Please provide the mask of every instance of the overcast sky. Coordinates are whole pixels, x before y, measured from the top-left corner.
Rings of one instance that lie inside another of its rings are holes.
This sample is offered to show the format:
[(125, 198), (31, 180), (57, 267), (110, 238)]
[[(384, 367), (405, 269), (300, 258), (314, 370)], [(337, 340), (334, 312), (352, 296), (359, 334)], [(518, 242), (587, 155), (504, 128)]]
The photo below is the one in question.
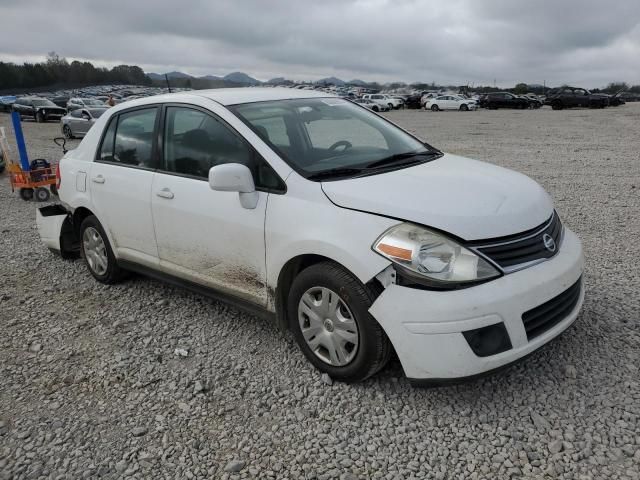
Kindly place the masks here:
[(517, 82), (557, 84), (566, 83), (589, 87), (603, 86), (612, 80), (640, 84), (640, 0), (527, 0), (171, 0), (0, 0), (0, 60), (18, 62), (40, 60), (51, 50), (70, 59), (86, 59), (100, 65), (138, 64), (147, 72), (183, 71), (195, 75), (223, 75), (239, 69), (263, 81), (278, 75), (297, 80), (312, 80), (332, 75), (347, 80), (358, 78), (368, 81), (422, 81), (449, 84), (494, 84), (511, 87)]

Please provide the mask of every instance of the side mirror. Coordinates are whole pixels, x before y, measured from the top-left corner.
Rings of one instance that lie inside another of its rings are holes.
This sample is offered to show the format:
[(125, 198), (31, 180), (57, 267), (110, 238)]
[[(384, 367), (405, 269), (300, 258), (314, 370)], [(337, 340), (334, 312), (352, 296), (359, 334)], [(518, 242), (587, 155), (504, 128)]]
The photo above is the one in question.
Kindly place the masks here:
[(237, 163), (232, 163), (214, 166), (210, 169), (208, 178), (210, 188), (215, 191), (238, 192), (240, 201), (243, 208), (250, 209), (255, 209), (258, 203), (259, 197), (258, 193), (255, 189), (255, 186), (252, 174), (247, 166)]

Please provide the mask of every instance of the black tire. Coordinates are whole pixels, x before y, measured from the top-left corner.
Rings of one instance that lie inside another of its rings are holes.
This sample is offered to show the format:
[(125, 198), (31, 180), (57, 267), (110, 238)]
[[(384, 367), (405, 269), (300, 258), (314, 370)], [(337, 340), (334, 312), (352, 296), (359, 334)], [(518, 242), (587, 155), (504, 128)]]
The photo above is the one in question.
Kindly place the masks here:
[(460, 107), (460, 110), (463, 111), (468, 111), (469, 109), (467, 105), (466, 104), (462, 104)]
[(43, 187), (39, 187), (35, 189), (35, 197), (38, 202), (45, 202), (49, 200), (50, 198), (50, 193), (48, 189)]
[(20, 197), (25, 201), (29, 201), (33, 199), (34, 195), (34, 190), (31, 188), (21, 188), (19, 192)]
[(563, 106), (561, 102), (556, 102), (552, 103), (552, 109), (555, 110), (560, 110), (564, 107)]
[(74, 137), (72, 132), (69, 126), (68, 125), (64, 125), (63, 128), (63, 133), (66, 139), (73, 139)]
[[(105, 284), (113, 284), (123, 280), (126, 276), (126, 272), (120, 268), (114, 255), (106, 234), (96, 216), (90, 215), (83, 220), (80, 226), (80, 245), (81, 255), (84, 260), (91, 275), (98, 281)], [(104, 273), (100, 274), (93, 270), (90, 265), (85, 254), (85, 244), (83, 240), (85, 232), (88, 228), (93, 228), (100, 236), (104, 244), (107, 257), (107, 267)]]
[(35, 115), (35, 121), (38, 123), (43, 123), (45, 120), (45, 118), (42, 112), (37, 112)]
[(390, 111), (394, 109), (394, 107), (392, 103), (388, 103), (389, 112)]
[(378, 112), (379, 110), (378, 106), (375, 106), (375, 104), (372, 108), (372, 109), (374, 112)]
[[(375, 374), (385, 366), (391, 356), (392, 346), (383, 329), (369, 313), (369, 309), (375, 299), (372, 292), (344, 268), (332, 262), (323, 262), (311, 266), (301, 272), (294, 280), (289, 293), (287, 308), (290, 327), (299, 346), (306, 357), (316, 368), (337, 380), (348, 382), (357, 382), (362, 381)], [(303, 294), (314, 287), (324, 287), (336, 292), (351, 312), (359, 331), (357, 352), (350, 362), (343, 366), (330, 365), (318, 357), (310, 348), (303, 336), (298, 317), (298, 306)]]
[(439, 112), (439, 108), (437, 104), (435, 104), (431, 106), (431, 111), (437, 112), (438, 110)]

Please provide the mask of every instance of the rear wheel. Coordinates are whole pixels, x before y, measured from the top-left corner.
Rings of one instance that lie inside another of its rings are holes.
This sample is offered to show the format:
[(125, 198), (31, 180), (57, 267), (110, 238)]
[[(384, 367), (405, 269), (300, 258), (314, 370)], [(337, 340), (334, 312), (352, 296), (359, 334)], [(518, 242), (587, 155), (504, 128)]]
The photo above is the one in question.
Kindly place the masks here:
[(552, 109), (555, 110), (560, 110), (564, 107), (563, 106), (561, 102), (554, 102), (552, 105)]
[(91, 215), (83, 220), (80, 228), (81, 252), (89, 271), (95, 279), (102, 283), (108, 284), (112, 284), (121, 280), (125, 277), (125, 273), (118, 265), (105, 232), (101, 225), (95, 216)]
[(439, 108), (437, 104), (435, 104), (431, 106), (431, 110), (434, 111), (439, 111)]
[(291, 328), (298, 344), (306, 357), (315, 367), (336, 379), (348, 382), (356, 382), (364, 380), (382, 369), (389, 359), (391, 352), (391, 345), (382, 328), (368, 311), (374, 299), (371, 291), (349, 272), (337, 264), (330, 262), (323, 262), (307, 268), (296, 277), (290, 291), (288, 301), (288, 316)]

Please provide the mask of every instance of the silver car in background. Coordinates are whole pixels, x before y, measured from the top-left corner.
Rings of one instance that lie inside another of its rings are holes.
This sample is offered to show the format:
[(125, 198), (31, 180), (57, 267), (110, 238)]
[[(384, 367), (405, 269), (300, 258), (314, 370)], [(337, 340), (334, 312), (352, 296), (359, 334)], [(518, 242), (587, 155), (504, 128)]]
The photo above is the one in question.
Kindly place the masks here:
[(108, 108), (106, 107), (97, 107), (93, 108), (83, 108), (74, 110), (62, 117), (61, 122), (63, 135), (69, 139), (84, 136), (89, 130), (95, 122)]

